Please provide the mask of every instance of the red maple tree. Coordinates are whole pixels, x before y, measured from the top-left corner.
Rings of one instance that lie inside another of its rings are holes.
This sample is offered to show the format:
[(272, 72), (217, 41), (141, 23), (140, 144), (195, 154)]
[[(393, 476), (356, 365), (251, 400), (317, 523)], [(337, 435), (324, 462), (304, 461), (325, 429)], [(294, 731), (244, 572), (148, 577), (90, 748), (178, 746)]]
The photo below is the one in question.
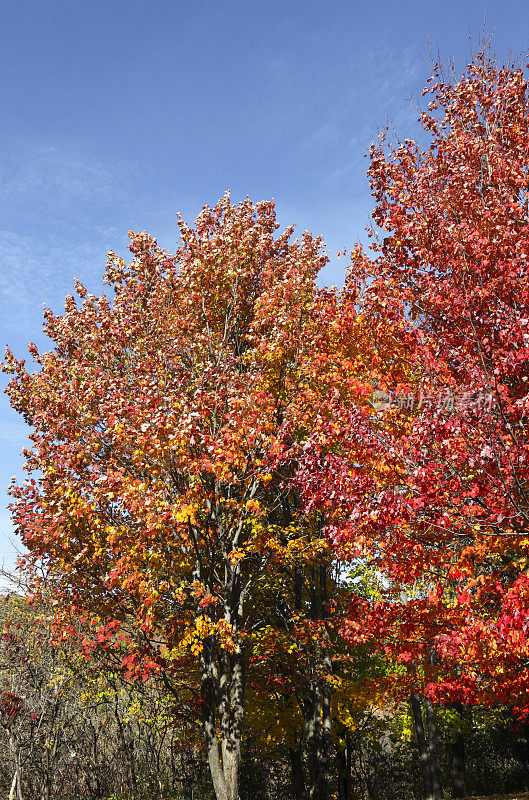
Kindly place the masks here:
[(256, 600), (276, 568), (317, 558), (320, 534), (313, 520), (303, 518), (287, 481), (310, 424), (310, 392), (303, 365), (307, 354), (318, 350), (318, 341), (325, 338), (329, 295), (316, 287), (315, 276), (326, 260), (321, 241), (305, 233), (299, 241), (291, 241), (292, 228), (279, 235), (273, 202), (232, 204), (226, 195), (212, 210), (205, 206), (193, 229), (181, 221), (182, 245), (174, 256), (165, 253), (147, 233), (131, 234), (132, 264), (110, 253), (104, 278), (114, 295), (95, 297), (77, 283), (78, 302), (70, 295), (63, 316), (45, 312), (45, 330), (55, 348), (43, 354), (29, 346), (39, 368), (32, 373), (8, 351), (3, 369), (14, 374), (8, 389), (11, 402), (32, 427), (32, 448), (26, 452), (29, 480), (12, 487), (14, 523), (29, 552), (25, 566), (40, 562), (62, 615), (62, 635), (73, 634), (67, 614), (80, 615), (94, 626), (83, 642), (87, 656), (98, 646), (120, 653), (122, 666), (131, 678), (160, 673), (182, 713), (201, 719), (213, 783), (218, 800), (237, 800), (247, 663), (257, 632), (268, 623)]
[[(370, 607), (368, 621), (350, 619), (348, 638), (376, 635), (394, 661), (411, 667), (404, 674), (413, 686), (420, 665), (422, 685), (432, 698), (470, 702), (499, 702), (528, 714), (529, 596), (529, 440), (526, 429), (529, 404), (529, 219), (528, 212), (529, 136), (528, 86), (521, 65), (499, 66), (485, 49), (473, 59), (460, 81), (449, 78), (437, 64), (425, 94), (432, 98), (420, 121), (431, 142), (426, 149), (409, 139), (392, 145), (384, 132), (371, 152), (370, 180), (376, 202), (374, 220), (383, 233), (374, 241), (375, 260), (368, 263), (360, 252), (354, 258), (351, 281), (360, 267), (372, 275), (364, 297), (364, 314), (373, 316), (373, 346), (381, 358), (388, 332), (400, 342), (400, 360), (386, 348), (387, 369), (379, 371), (380, 386), (389, 394), (384, 410), (369, 415), (360, 406), (347, 412), (355, 422), (346, 437), (351, 453), (342, 448), (341, 463), (343, 514), (332, 534), (339, 548), (369, 555), (388, 580), (388, 598)], [(366, 457), (359, 459), (359, 445), (364, 444)], [(397, 377), (394, 369), (405, 361), (405, 367)], [(328, 469), (325, 481), (337, 481)]]

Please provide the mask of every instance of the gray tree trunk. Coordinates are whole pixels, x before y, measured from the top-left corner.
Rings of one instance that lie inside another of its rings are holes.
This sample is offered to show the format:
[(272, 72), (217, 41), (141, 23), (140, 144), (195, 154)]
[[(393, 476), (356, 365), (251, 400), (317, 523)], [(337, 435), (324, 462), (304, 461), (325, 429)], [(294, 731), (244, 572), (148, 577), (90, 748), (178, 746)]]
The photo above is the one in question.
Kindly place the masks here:
[(422, 714), (422, 707), (419, 693), (415, 692), (411, 694), (410, 702), (413, 714), (420, 762), (421, 772), (424, 788), (425, 800), (434, 800), (432, 777), (430, 766), (428, 748), (425, 735), (424, 724)]
[(227, 791), (227, 787), (219, 750), (219, 744), (217, 735), (215, 706), (216, 702), (216, 682), (215, 667), (212, 650), (214, 644), (208, 639), (203, 642), (203, 648), (200, 658), (201, 682), (202, 718), (204, 737), (208, 762), (215, 793), (216, 800), (229, 800)]
[(455, 728), (451, 743), (451, 761), (452, 771), (453, 793), (454, 798), (461, 798), (469, 796), (466, 782), (465, 755), (465, 747), (463, 725), (463, 708), (460, 702), (454, 708), (456, 712), (456, 717)]
[[(305, 719), (305, 735), (308, 752), (308, 800), (329, 800), (329, 790), (331, 739), (331, 700), (332, 690), (326, 678), (332, 674), (332, 666), (330, 658), (324, 647), (315, 642), (314, 649), (314, 675), (309, 687), (308, 700), (305, 705), (304, 715)], [(319, 570), (311, 568), (310, 599), (310, 615), (313, 620), (324, 620), (327, 614), (327, 569), (323, 564)]]
[[(209, 767), (217, 800), (239, 800), (239, 773), (241, 757), (241, 745), (244, 710), (245, 676), (245, 658), (243, 648), (236, 642), (233, 654), (219, 647), (214, 637), (210, 636), (204, 641), (200, 659), (202, 714), (203, 730)], [(231, 586), (231, 601), (225, 605), (225, 618), (236, 634), (240, 630), (241, 618), (241, 600), (236, 574)]]
[(428, 749), (432, 778), (432, 784), (434, 800), (442, 800), (443, 794), (441, 778), (441, 772), (439, 758), (439, 743), (434, 709), (428, 698), (425, 698), (426, 719), (428, 732)]
[(332, 675), (332, 666), (329, 655), (325, 653), (323, 659), (324, 675), (321, 681), (321, 710), (322, 716), (320, 750), (319, 791), (319, 796), (318, 800), (328, 800), (329, 796), (330, 770), (330, 756), (332, 743), (331, 736), (331, 727), (332, 723), (331, 714), (331, 706), (332, 692), (330, 684), (327, 682), (326, 677)]
[(308, 712), (305, 719), (305, 737), (307, 745), (308, 757), (308, 800), (319, 800), (318, 796), (320, 783), (319, 774), (319, 762), (321, 731), (321, 698), (318, 686), (316, 680), (311, 685), (310, 696), (310, 700), (306, 707)]

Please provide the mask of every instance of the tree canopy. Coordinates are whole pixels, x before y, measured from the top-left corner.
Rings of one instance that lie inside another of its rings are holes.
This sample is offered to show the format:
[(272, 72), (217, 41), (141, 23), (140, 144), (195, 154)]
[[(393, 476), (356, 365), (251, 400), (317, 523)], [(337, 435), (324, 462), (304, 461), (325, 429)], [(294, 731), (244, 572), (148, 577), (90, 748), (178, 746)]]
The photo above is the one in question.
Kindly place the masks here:
[[(42, 353), (31, 343), (35, 372), (7, 349), (3, 370), (13, 375), (7, 390), (13, 406), (32, 428), (31, 447), (26, 452), (28, 480), (11, 486), (13, 520), (29, 554), (22, 560), (37, 598), (54, 597), (56, 641), (79, 638), (87, 658), (101, 653), (130, 680), (158, 680), (177, 714), (201, 732), (217, 800), (239, 800), (239, 771), (244, 737), (265, 749), (287, 748), (295, 800), (330, 800), (331, 753), (338, 755), (340, 799), (351, 800), (351, 734), (365, 708), (410, 701), (428, 798), (442, 795), (434, 706), (452, 709), (459, 733), (465, 705), (504, 705), (523, 721), (529, 714), (529, 496), (528, 492), (529, 326), (529, 124), (527, 83), (520, 65), (500, 65), (483, 49), (458, 79), (437, 64), (424, 94), (430, 103), (419, 119), (429, 144), (391, 140), (387, 128), (371, 149), (369, 175), (375, 203), (371, 254), (355, 246), (343, 290), (321, 288), (316, 277), (328, 260), (322, 239), (306, 233), (294, 241), (292, 226), (279, 234), (273, 202), (233, 204), (227, 194), (212, 209), (205, 205), (193, 228), (180, 219), (181, 246), (168, 254), (146, 233), (130, 233), (131, 264), (110, 252), (104, 276), (110, 294), (96, 297), (77, 281), (61, 315), (45, 310), (45, 331), (54, 348)], [(454, 792), (465, 791), (464, 770), (454, 777)]]

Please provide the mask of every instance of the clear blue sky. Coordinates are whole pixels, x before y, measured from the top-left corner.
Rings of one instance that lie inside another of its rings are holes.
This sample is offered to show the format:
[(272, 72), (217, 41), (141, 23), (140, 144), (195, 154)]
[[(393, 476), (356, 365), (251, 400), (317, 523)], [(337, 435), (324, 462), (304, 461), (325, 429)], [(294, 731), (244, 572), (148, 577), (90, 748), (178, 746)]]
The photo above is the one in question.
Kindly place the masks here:
[[(41, 329), (43, 303), (59, 311), (75, 276), (97, 293), (108, 248), (125, 254), (128, 229), (147, 229), (169, 250), (176, 248), (176, 211), (192, 222), (204, 203), (213, 204), (229, 188), (235, 201), (249, 194), (255, 200), (275, 198), (281, 223), (323, 234), (331, 254), (363, 237), (372, 204), (367, 183), (365, 151), (389, 116), (402, 137), (417, 135), (416, 113), (407, 96), (419, 94), (428, 76), (428, 38), (461, 66), (468, 58), (468, 30), (476, 43), (487, 13), (487, 26), (500, 57), (527, 47), (529, 35), (528, 0), (494, 0), (484, 3), (461, 0), (382, 0), (378, 2), (289, 0), (263, 2), (154, 0), (0, 0), (2, 31), (0, 47), (1, 124), (0, 129), (0, 348), (7, 342), (19, 356), (30, 339), (44, 345)], [(4, 489), (13, 474), (20, 475), (26, 431), (2, 395), (0, 399), (0, 561), (11, 563), (14, 552)], [(341, 284), (345, 262), (333, 258), (324, 278), (329, 283)]]

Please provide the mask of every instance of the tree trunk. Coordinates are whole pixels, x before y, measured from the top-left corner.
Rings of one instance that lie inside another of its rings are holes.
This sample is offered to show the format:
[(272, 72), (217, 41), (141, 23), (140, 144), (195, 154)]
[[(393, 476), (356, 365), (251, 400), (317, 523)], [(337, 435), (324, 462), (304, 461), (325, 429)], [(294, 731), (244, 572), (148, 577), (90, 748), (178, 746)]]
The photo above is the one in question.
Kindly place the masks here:
[(312, 683), (310, 702), (305, 705), (305, 735), (308, 753), (308, 789), (307, 794), (308, 800), (329, 800), (329, 782), (331, 737), (330, 688), (324, 679), (319, 678)]
[(413, 714), (420, 762), (421, 772), (424, 786), (425, 800), (434, 800), (432, 777), (429, 760), (428, 748), (425, 735), (420, 696), (417, 692), (411, 694), (410, 702)]
[[(308, 794), (309, 800), (329, 800), (329, 790), (331, 737), (331, 688), (326, 678), (332, 674), (332, 666), (329, 655), (317, 641), (314, 646), (314, 676), (311, 685), (311, 701), (308, 705), (310, 711), (308, 725), (306, 720), (306, 733), (309, 762), (309, 787)], [(311, 618), (316, 621), (325, 619), (327, 615), (327, 567), (322, 564), (318, 570), (311, 568), (310, 600), (311, 604)]]
[(443, 795), (439, 757), (439, 744), (436, 725), (434, 708), (429, 700), (425, 697), (426, 718), (428, 733), (428, 748), (431, 771), (433, 794), (434, 800), (441, 800)]
[(11, 752), (15, 766), (15, 772), (10, 791), (9, 800), (13, 800), (16, 791), (16, 796), (17, 800), (23, 800), (22, 795), (21, 775), (20, 758), (20, 752), (11, 731), (8, 738), (9, 748)]
[(347, 800), (347, 784), (346, 761), (346, 757), (345, 750), (337, 746), (336, 755), (338, 782), (338, 800)]
[(321, 704), (322, 714), (320, 748), (319, 783), (319, 793), (318, 800), (328, 800), (329, 796), (330, 770), (330, 754), (332, 742), (331, 737), (331, 728), (332, 724), (331, 711), (331, 687), (326, 678), (332, 674), (332, 665), (327, 652), (324, 653), (323, 662), (325, 672), (321, 680)]
[[(328, 800), (330, 792), (330, 760), (332, 744), (331, 735), (331, 706), (332, 692), (331, 683), (326, 679), (332, 675), (332, 664), (327, 650), (315, 637), (312, 654), (312, 674), (307, 677), (303, 700), (300, 705), (304, 721), (304, 732), (308, 758), (308, 778), (306, 792), (307, 800)], [(327, 582), (327, 567), (323, 565), (318, 569), (311, 567), (309, 573), (310, 579), (307, 586), (310, 604), (310, 619), (316, 622), (325, 619), (328, 613)], [(294, 576), (295, 603), (297, 609), (301, 610), (303, 581), (300, 571), (296, 570)]]
[(321, 699), (318, 685), (316, 681), (311, 684), (310, 700), (307, 704), (307, 708), (308, 712), (305, 721), (305, 735), (308, 753), (308, 800), (319, 800), (318, 796), (320, 783), (319, 778), (319, 763), (321, 728)]
[(216, 696), (215, 666), (213, 658), (211, 639), (206, 639), (203, 644), (203, 649), (200, 657), (202, 714), (203, 730), (208, 762), (215, 793), (216, 800), (229, 800), (227, 790), (226, 782), (222, 766), (217, 735), (215, 705)]
[[(245, 677), (244, 672), (244, 652), (238, 646), (233, 654), (228, 655), (227, 651), (218, 649), (212, 637), (208, 637), (203, 643), (203, 649), (200, 657), (202, 714), (203, 728), (207, 757), (214, 788), (216, 800), (239, 800), (239, 772), (241, 756), (241, 745), (244, 704)], [(217, 720), (220, 731), (220, 745), (217, 733)]]
[(469, 796), (466, 783), (465, 756), (465, 749), (463, 725), (463, 708), (461, 702), (454, 706), (456, 713), (456, 719), (454, 735), (451, 742), (451, 759), (452, 771), (453, 793), (454, 798), (461, 798)]
[(353, 744), (350, 736), (346, 736), (346, 765), (347, 787), (346, 800), (351, 800), (353, 787), (352, 782), (352, 762)]
[(306, 794), (302, 760), (300, 749), (289, 748), (289, 758), (291, 769), (291, 780), (293, 792), (295, 800), (306, 800)]
[(352, 747), (351, 739), (347, 735), (345, 749), (337, 748), (338, 795), (339, 800), (351, 800), (351, 787)]
[(230, 657), (230, 720), (227, 746), (224, 747), (225, 759), (223, 765), (228, 795), (228, 800), (239, 800), (239, 772), (241, 756), (241, 745), (244, 708), (244, 657), (242, 651), (238, 649)]
[(14, 800), (14, 795), (15, 791), (18, 781), (18, 768), (15, 772), (10, 790), (9, 796), (9, 800)]

